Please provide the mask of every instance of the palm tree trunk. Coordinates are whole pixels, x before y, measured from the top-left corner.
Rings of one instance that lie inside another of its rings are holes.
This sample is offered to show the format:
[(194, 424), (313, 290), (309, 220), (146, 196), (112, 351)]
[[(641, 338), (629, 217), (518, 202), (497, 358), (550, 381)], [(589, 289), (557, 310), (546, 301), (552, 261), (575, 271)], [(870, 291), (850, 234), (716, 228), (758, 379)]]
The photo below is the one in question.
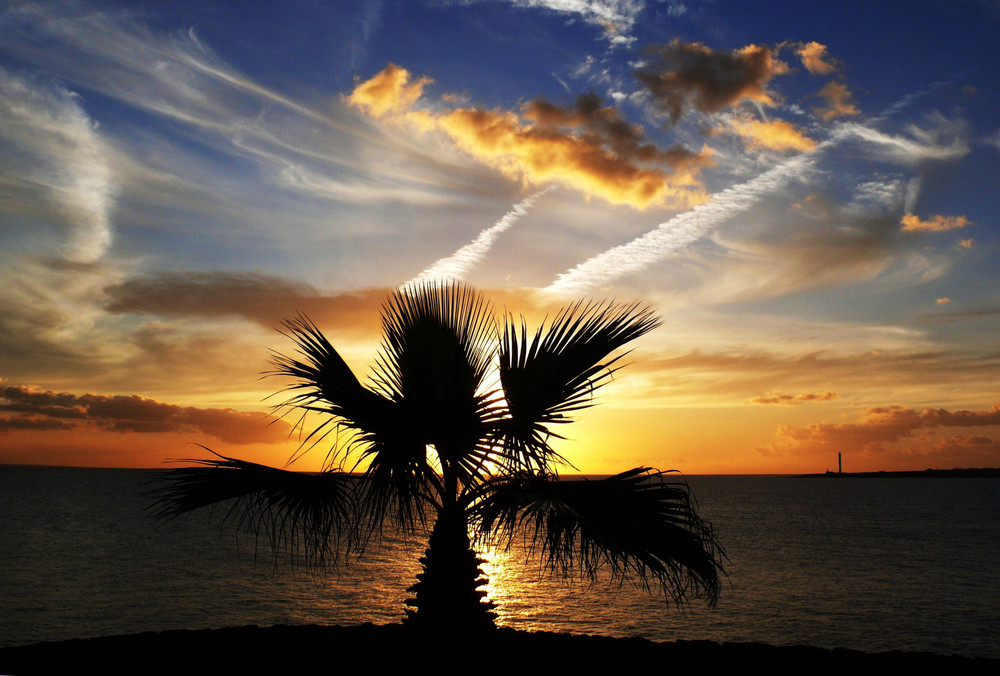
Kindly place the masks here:
[(494, 604), (486, 599), (487, 592), (479, 589), (488, 582), (480, 565), (485, 562), (473, 551), (468, 534), (466, 513), (456, 506), (450, 506), (440, 512), (431, 534), (425, 556), (420, 559), (424, 569), (417, 577), (418, 581), (406, 590), (415, 596), (406, 600), (407, 623), (431, 629), (441, 628), (464, 631), (490, 629), (494, 627)]

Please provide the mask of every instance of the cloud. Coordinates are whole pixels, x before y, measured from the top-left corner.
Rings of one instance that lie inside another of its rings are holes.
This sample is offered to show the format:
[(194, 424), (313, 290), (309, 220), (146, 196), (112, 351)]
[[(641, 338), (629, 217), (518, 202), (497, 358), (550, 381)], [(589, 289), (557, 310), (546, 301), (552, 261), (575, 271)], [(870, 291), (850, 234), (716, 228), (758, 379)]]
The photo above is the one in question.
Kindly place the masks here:
[(708, 163), (711, 152), (706, 149), (701, 154), (679, 151), (674, 155), (676, 167), (671, 171), (660, 166), (670, 155), (647, 162), (639, 156), (620, 155), (605, 143), (607, 139), (585, 135), (547, 125), (523, 125), (515, 114), (477, 109), (457, 109), (441, 117), (439, 123), (460, 148), (496, 168), (509, 177), (533, 184), (556, 182), (616, 204), (623, 204), (642, 208), (653, 205), (674, 208), (686, 208), (709, 199), (696, 177), (701, 167)]
[(647, 48), (654, 64), (635, 72), (636, 78), (652, 95), (656, 104), (675, 124), (690, 106), (703, 113), (712, 114), (746, 100), (772, 107), (776, 102), (773, 94), (767, 91), (766, 86), (773, 77), (788, 72), (787, 65), (776, 58), (771, 49), (765, 46), (750, 45), (731, 52), (715, 51), (701, 43), (684, 43), (677, 38), (670, 43)]
[(0, 194), (0, 206), (11, 223), (23, 223), (26, 230), (38, 232), (45, 225), (54, 224), (69, 231), (61, 254), (68, 260), (81, 263), (97, 262), (108, 250), (113, 240), (111, 213), (115, 204), (116, 182), (111, 159), (112, 151), (98, 133), (97, 127), (81, 106), (81, 99), (73, 93), (57, 85), (47, 85), (20, 78), (0, 68), (0, 144), (6, 148), (0, 156), (0, 181), (5, 188)]
[[(558, 275), (545, 290), (552, 293), (578, 296), (606, 286), (623, 277), (647, 269), (711, 233), (713, 244), (724, 246), (730, 255), (715, 266), (705, 285), (714, 288), (742, 273), (721, 295), (731, 300), (737, 284), (743, 299), (773, 296), (798, 290), (872, 278), (886, 270), (901, 253), (891, 238), (911, 184), (893, 175), (866, 181), (862, 177), (871, 173), (844, 174), (841, 166), (844, 156), (919, 166), (929, 160), (953, 159), (969, 152), (959, 126), (936, 116), (930, 128), (907, 127), (908, 136), (897, 136), (853, 123), (840, 123), (812, 152), (788, 158), (752, 179), (713, 194), (711, 201), (674, 217), (630, 241), (604, 251)], [(794, 191), (824, 189), (824, 182), (838, 175), (852, 197), (845, 205), (806, 215), (795, 204)], [(909, 260), (924, 274), (935, 274), (927, 256), (912, 255)], [(803, 216), (816, 220), (812, 228), (801, 228)], [(753, 212), (753, 216), (737, 220), (735, 215)], [(786, 204), (785, 214), (777, 209)]]
[(972, 249), (974, 242), (974, 240), (970, 238), (968, 239), (964, 239), (959, 241), (959, 246), (966, 249)]
[(128, 13), (54, 2), (20, 3), (0, 15), (0, 26), (17, 37), (3, 46), (6, 50), (27, 55), (67, 78), (143, 109), (149, 110), (188, 124), (215, 130), (231, 128), (235, 119), (245, 119), (249, 116), (243, 110), (247, 98), (266, 102), (333, 127), (336, 123), (330, 116), (258, 84), (227, 64), (202, 43), (193, 29), (178, 35), (162, 36), (139, 23)]
[(390, 62), (384, 69), (369, 80), (359, 83), (347, 98), (348, 103), (364, 110), (373, 116), (380, 119), (392, 114), (400, 114), (410, 111), (422, 94), (424, 87), (431, 82), (430, 78), (422, 77), (410, 83), (410, 72)]
[(795, 49), (796, 54), (800, 57), (804, 66), (810, 73), (823, 75), (832, 73), (836, 71), (837, 67), (833, 62), (829, 60), (829, 55), (827, 51), (827, 46), (812, 40), (811, 42), (799, 44)]
[(805, 402), (820, 401), (828, 401), (838, 399), (840, 395), (836, 392), (805, 392), (797, 395), (778, 393), (771, 393), (748, 400), (746, 403), (751, 404), (773, 404), (798, 405)]
[(996, 149), (1000, 151), (1000, 129), (982, 139), (984, 143), (991, 146)]
[(885, 450), (886, 445), (914, 437), (928, 431), (943, 427), (971, 427), (1000, 426), (1000, 404), (995, 404), (992, 410), (968, 411), (948, 411), (944, 409), (927, 409), (920, 413), (909, 407), (898, 405), (868, 408), (866, 417), (857, 423), (823, 423), (800, 427), (782, 425), (777, 432), (780, 437), (813, 447), (858, 448), (868, 452), (880, 452)]
[(911, 213), (907, 213), (901, 219), (902, 231), (907, 232), (929, 231), (934, 232), (946, 231), (961, 228), (970, 224), (970, 221), (964, 216), (950, 216), (936, 215), (927, 220), (923, 220)]
[[(812, 327), (813, 332), (827, 341), (827, 349), (808, 351), (814, 337), (806, 332), (801, 350), (788, 352), (787, 345), (781, 344), (778, 349), (665, 351), (659, 354), (648, 354), (628, 367), (645, 378), (644, 396), (648, 402), (661, 398), (684, 405), (696, 402), (714, 406), (721, 402), (744, 404), (776, 385), (781, 387), (780, 396), (795, 396), (787, 392), (815, 392), (812, 388), (818, 381), (828, 385), (830, 391), (894, 393), (898, 396), (923, 396), (929, 389), (945, 387), (969, 397), (986, 398), (996, 396), (982, 376), (1000, 367), (1000, 352), (994, 349), (972, 352), (955, 349), (948, 351), (929, 351), (909, 347), (910, 336), (902, 336), (896, 327), (862, 327), (851, 325)], [(801, 335), (811, 327), (799, 324), (783, 325), (765, 318), (746, 341), (760, 345), (790, 335)], [(724, 315), (720, 321), (727, 327), (744, 319)], [(859, 344), (884, 346), (878, 351), (864, 350)], [(699, 335), (712, 331), (718, 324), (709, 324)], [(893, 342), (899, 347), (884, 348)]]
[(206, 408), (184, 407), (164, 403), (134, 395), (105, 395), (60, 393), (24, 386), (0, 385), (0, 432), (16, 429), (94, 431), (147, 434), (152, 433), (202, 433), (231, 444), (282, 443), (287, 441), (292, 428), (287, 422), (280, 420), (267, 421), (265, 414), (257, 412), (242, 412), (227, 408)]
[(906, 130), (908, 135), (895, 135), (878, 130), (870, 126), (849, 122), (840, 123), (836, 133), (845, 136), (853, 136), (866, 143), (871, 154), (893, 162), (915, 165), (928, 161), (946, 161), (958, 159), (968, 154), (970, 150), (967, 140), (967, 130), (964, 124), (947, 119), (939, 115), (934, 115), (929, 117), (925, 126), (909, 125)]
[(106, 297), (104, 309), (111, 314), (145, 314), (163, 317), (194, 317), (213, 318), (229, 315), (247, 318), (267, 328), (275, 328), (284, 320), (302, 311), (319, 324), (332, 323), (338, 330), (370, 333), (378, 329), (378, 308), (387, 293), (387, 289), (367, 289), (329, 296), (321, 294), (312, 287), (283, 278), (253, 273), (222, 272), (204, 273), (183, 273), (166, 272), (128, 279), (103, 289)]
[[(633, 27), (639, 14), (645, 7), (644, 0), (508, 0), (513, 5), (519, 7), (544, 9), (558, 13), (579, 16), (583, 21), (602, 28), (606, 38), (616, 44), (626, 44), (634, 40), (628, 34)], [(679, 12), (672, 3), (667, 11), (672, 14)]]
[(588, 293), (625, 275), (643, 270), (703, 236), (715, 227), (734, 215), (748, 209), (765, 197), (775, 192), (792, 180), (801, 176), (813, 165), (810, 156), (801, 155), (784, 162), (751, 180), (726, 189), (715, 195), (711, 202), (698, 206), (665, 222), (646, 234), (597, 255), (561, 274), (545, 290), (551, 293), (577, 296)]
[(950, 298), (946, 297), (940, 297), (942, 298), (937, 298), (935, 302), (936, 304), (941, 305), (949, 304), (953, 301)]
[(860, 110), (856, 107), (852, 95), (845, 84), (831, 80), (820, 91), (818, 95), (827, 100), (827, 107), (813, 109), (816, 114), (825, 121), (829, 121), (839, 117), (847, 117), (860, 115)]
[(377, 118), (412, 124), (423, 132), (436, 128), (446, 134), (458, 148), (510, 178), (530, 184), (558, 183), (615, 204), (625, 204), (641, 208), (653, 205), (683, 209), (708, 200), (697, 175), (710, 161), (711, 151), (706, 148), (696, 153), (679, 146), (663, 150), (646, 140), (642, 128), (626, 122), (619, 112), (594, 95), (579, 96), (574, 106), (565, 108), (540, 99), (526, 104), (520, 112), (461, 107), (432, 111), (416, 109), (425, 78), (412, 83), (409, 72), (392, 64), (369, 80), (359, 83), (346, 100)]
[(782, 120), (761, 121), (752, 119), (735, 119), (729, 124), (730, 128), (745, 139), (748, 146), (752, 149), (764, 149), (780, 151), (789, 150), (794, 150), (806, 152), (814, 150), (817, 144), (814, 140), (806, 136), (790, 123)]
[[(152, 206), (145, 218), (176, 217), (176, 201), (164, 207), (163, 188), (190, 209), (206, 205), (190, 220), (231, 218), (244, 227), (258, 219), (272, 221), (277, 212), (285, 219), (313, 224), (330, 210), (330, 201), (347, 205), (391, 201), (422, 205), (454, 201), (454, 189), (481, 185), (485, 172), (477, 173), (470, 161), (449, 162), (433, 149), (421, 148), (410, 139), (383, 133), (358, 120), (343, 101), (317, 93), (297, 99), (250, 77), (221, 58), (192, 31), (169, 33), (154, 30), (133, 12), (40, 1), (18, 4), (0, 12), (0, 52), (73, 84), (77, 90), (93, 91), (177, 125), (195, 143), (180, 143), (159, 124), (136, 127), (133, 115), (116, 106), (102, 108), (108, 128), (116, 133), (116, 146), (132, 151), (131, 157), (114, 158), (122, 164), (117, 176), (128, 199), (121, 200), (123, 209), (136, 209), (130, 216)], [(137, 197), (151, 204), (136, 205)]]
[(860, 421), (849, 423), (820, 423), (801, 427), (782, 425), (777, 429), (778, 441), (771, 446), (756, 449), (762, 456), (831, 455), (842, 451), (858, 469), (912, 468), (919, 469), (931, 466), (994, 466), (1000, 457), (1000, 443), (985, 435), (943, 434), (944, 430), (952, 428), (1000, 427), (1000, 404), (995, 404), (991, 410), (965, 410), (927, 409), (919, 413), (910, 407), (898, 405), (871, 407)]

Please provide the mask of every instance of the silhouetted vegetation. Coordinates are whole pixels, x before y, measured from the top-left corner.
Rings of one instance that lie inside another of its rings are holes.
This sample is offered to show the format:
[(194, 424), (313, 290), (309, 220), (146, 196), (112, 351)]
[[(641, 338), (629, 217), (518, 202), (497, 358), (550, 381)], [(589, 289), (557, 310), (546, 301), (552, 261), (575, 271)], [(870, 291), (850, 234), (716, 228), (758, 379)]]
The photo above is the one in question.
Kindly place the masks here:
[(334, 565), (349, 553), (360, 553), (386, 526), (416, 535), (430, 529), (429, 542), (407, 612), (410, 623), (466, 629), (493, 626), (493, 612), (482, 588), (486, 581), (473, 545), (505, 547), (522, 538), (554, 573), (595, 577), (604, 569), (618, 582), (629, 580), (679, 603), (694, 595), (717, 599), (724, 556), (710, 528), (697, 515), (686, 482), (642, 466), (602, 480), (564, 480), (557, 471), (569, 463), (551, 448), (557, 427), (593, 403), (593, 394), (621, 367), (619, 349), (660, 324), (650, 310), (638, 306), (597, 303), (571, 305), (533, 333), (507, 314), (499, 324), (489, 304), (473, 290), (459, 285), (424, 285), (394, 292), (382, 307), (384, 338), (368, 384), (362, 384), (320, 330), (303, 315), (284, 324), (298, 351), (293, 356), (275, 355), (273, 375), (292, 377), (283, 410), (301, 412), (300, 425), (313, 413), (323, 419), (308, 435), (299, 453), (330, 443), (325, 470), (317, 474), (298, 473), (220, 456), (170, 471), (155, 509), (164, 518), (229, 500), (231, 517), (268, 538), (276, 553), (302, 552), (310, 565)]

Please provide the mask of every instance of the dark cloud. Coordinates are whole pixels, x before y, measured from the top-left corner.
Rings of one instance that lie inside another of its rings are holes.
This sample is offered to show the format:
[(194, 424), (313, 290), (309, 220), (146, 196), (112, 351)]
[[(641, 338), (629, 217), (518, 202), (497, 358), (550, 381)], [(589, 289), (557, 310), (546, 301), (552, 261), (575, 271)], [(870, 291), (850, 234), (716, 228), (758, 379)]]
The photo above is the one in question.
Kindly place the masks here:
[(1000, 425), (1000, 404), (996, 404), (992, 411), (958, 411), (950, 412), (944, 409), (928, 409), (923, 412), (922, 418), (926, 427), (956, 427), (989, 426)]
[(215, 318), (228, 315), (245, 317), (268, 328), (274, 328), (301, 311), (321, 325), (328, 322), (338, 329), (354, 329), (373, 330), (378, 328), (378, 309), (389, 290), (371, 289), (325, 297), (310, 286), (278, 277), (252, 273), (228, 272), (204, 273), (172, 273), (166, 272), (128, 280), (106, 288), (106, 311), (113, 313), (134, 313), (173, 317), (194, 317)]
[(64, 430), (145, 433), (201, 433), (231, 444), (281, 443), (288, 439), (292, 426), (281, 420), (268, 421), (264, 413), (236, 411), (232, 409), (184, 407), (160, 402), (135, 395), (106, 395), (60, 393), (24, 386), (0, 386), (0, 430)]
[(700, 43), (684, 43), (676, 39), (667, 44), (652, 46), (647, 50), (654, 61), (651, 65), (634, 73), (637, 78), (653, 96), (658, 106), (669, 115), (672, 122), (678, 122), (689, 105), (703, 113), (711, 114), (748, 100), (767, 105), (774, 105), (775, 101), (765, 86), (775, 76), (789, 71), (787, 65), (776, 58), (775, 54), (769, 47), (752, 45), (730, 52), (715, 51)]
[(584, 138), (592, 141), (595, 145), (609, 148), (617, 157), (643, 163), (661, 162), (675, 168), (690, 166), (697, 167), (706, 163), (707, 158), (680, 145), (664, 150), (649, 142), (642, 127), (628, 122), (616, 107), (604, 105), (604, 100), (595, 93), (577, 96), (574, 106), (562, 107), (541, 98), (530, 102), (523, 107), (522, 113), (524, 118), (535, 123), (540, 131), (550, 128), (578, 128), (584, 130)]
[(840, 395), (836, 392), (806, 392), (796, 395), (781, 393), (771, 393), (748, 400), (746, 403), (762, 404), (775, 404), (796, 405), (812, 401), (826, 401), (838, 399)]

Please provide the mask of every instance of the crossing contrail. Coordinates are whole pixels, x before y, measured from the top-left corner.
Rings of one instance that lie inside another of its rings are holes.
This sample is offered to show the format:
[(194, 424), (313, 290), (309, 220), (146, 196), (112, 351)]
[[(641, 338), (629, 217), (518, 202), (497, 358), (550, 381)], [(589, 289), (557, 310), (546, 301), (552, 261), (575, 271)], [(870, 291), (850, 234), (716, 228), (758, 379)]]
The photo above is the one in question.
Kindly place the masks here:
[(585, 294), (624, 275), (643, 269), (701, 237), (718, 224), (737, 213), (744, 211), (801, 175), (815, 164), (814, 154), (829, 141), (819, 145), (813, 152), (787, 160), (748, 182), (728, 188), (713, 196), (710, 202), (697, 206), (661, 224), (655, 229), (635, 239), (597, 255), (561, 274), (544, 290), (555, 294), (578, 295)]
[(415, 277), (402, 285), (404, 287), (440, 279), (460, 279), (475, 265), (481, 261), (499, 236), (527, 213), (530, 208), (539, 197), (552, 190), (554, 186), (550, 186), (529, 196), (515, 205), (493, 225), (484, 230), (471, 242), (447, 257), (438, 260)]
[[(584, 295), (625, 275), (642, 270), (703, 236), (715, 227), (734, 215), (747, 210), (765, 198), (781, 189), (813, 168), (823, 151), (852, 137), (877, 147), (885, 159), (906, 164), (929, 159), (945, 159), (958, 157), (968, 152), (968, 145), (957, 135), (935, 140), (924, 134), (917, 134), (915, 139), (890, 135), (866, 125), (846, 122), (811, 152), (791, 158), (749, 181), (729, 188), (714, 195), (711, 201), (674, 217), (644, 235), (595, 256), (561, 274), (544, 290), (555, 294), (579, 296)], [(879, 121), (890, 117), (915, 99), (909, 96), (872, 121)]]

